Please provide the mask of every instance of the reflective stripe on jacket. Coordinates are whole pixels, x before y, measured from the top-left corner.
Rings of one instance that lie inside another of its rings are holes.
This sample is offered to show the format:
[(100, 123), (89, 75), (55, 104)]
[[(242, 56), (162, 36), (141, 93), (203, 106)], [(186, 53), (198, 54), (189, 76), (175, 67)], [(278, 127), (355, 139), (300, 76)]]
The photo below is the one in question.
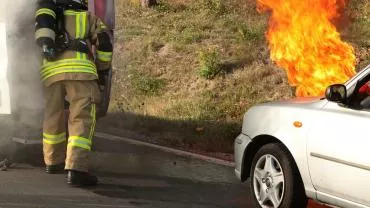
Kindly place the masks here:
[[(83, 53), (77, 51), (67, 50), (59, 55), (57, 61), (47, 61), (45, 58), (41, 67), (41, 77), (45, 84), (49, 85), (57, 81), (64, 80), (93, 80), (98, 78), (97, 71), (105, 69), (97, 68), (96, 64), (101, 65), (94, 62), (94, 58), (92, 54)], [(65, 10), (64, 15), (65, 29), (73, 39), (80, 39), (86, 41), (89, 49), (92, 50), (92, 45), (95, 45), (98, 49), (102, 47), (105, 48), (104, 45), (108, 45), (108, 48), (112, 48), (110, 40), (109, 42), (99, 41), (98, 37), (101, 34), (107, 33), (106, 28), (102, 21), (100, 19), (86, 11)], [(111, 65), (112, 57), (112, 51), (97, 51), (97, 61), (103, 61)]]

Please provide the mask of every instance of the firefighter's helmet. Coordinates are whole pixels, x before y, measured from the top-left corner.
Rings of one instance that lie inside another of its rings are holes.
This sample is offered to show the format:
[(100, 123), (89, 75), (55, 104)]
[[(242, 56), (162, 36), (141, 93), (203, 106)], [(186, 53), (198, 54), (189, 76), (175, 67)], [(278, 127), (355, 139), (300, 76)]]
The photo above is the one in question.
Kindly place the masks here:
[(63, 5), (72, 9), (87, 10), (88, 8), (88, 0), (53, 0), (58, 4)]

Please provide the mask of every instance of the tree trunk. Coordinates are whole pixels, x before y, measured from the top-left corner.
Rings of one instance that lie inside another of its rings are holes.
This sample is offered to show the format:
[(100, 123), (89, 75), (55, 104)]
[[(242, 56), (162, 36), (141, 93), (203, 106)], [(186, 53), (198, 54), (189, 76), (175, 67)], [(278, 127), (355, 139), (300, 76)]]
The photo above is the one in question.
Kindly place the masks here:
[(141, 0), (141, 6), (145, 8), (153, 6), (157, 4), (157, 0)]

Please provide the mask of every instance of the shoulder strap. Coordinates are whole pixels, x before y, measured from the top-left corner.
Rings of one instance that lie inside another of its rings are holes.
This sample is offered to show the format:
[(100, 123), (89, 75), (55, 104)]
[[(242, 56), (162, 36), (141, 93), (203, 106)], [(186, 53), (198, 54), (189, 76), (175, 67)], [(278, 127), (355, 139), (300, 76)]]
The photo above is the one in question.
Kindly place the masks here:
[(58, 25), (56, 33), (57, 34), (56, 41), (57, 52), (61, 53), (67, 50), (80, 52), (83, 53), (89, 54), (90, 52), (88, 45), (86, 40), (82, 39), (76, 39), (70, 35), (65, 26), (65, 12), (66, 8), (60, 5), (59, 7), (58, 5), (58, 12), (57, 17)]

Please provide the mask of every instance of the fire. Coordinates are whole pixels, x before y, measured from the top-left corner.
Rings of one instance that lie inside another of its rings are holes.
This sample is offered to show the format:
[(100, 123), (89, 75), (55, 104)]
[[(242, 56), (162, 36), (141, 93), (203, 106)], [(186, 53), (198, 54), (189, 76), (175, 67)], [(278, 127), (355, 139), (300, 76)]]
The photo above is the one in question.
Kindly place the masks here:
[(355, 59), (354, 48), (350, 45), (342, 41), (340, 35), (332, 21), (340, 16), (339, 8), (344, 7), (346, 3), (345, 0), (258, 0), (258, 12), (271, 11), (272, 13), (269, 24), (269, 29), (266, 35), (270, 46), (271, 59), (280, 67), (286, 70), (290, 85), (296, 87), (296, 96), (318, 96), (323, 94), (329, 85), (337, 83), (343, 83), (355, 74)]

